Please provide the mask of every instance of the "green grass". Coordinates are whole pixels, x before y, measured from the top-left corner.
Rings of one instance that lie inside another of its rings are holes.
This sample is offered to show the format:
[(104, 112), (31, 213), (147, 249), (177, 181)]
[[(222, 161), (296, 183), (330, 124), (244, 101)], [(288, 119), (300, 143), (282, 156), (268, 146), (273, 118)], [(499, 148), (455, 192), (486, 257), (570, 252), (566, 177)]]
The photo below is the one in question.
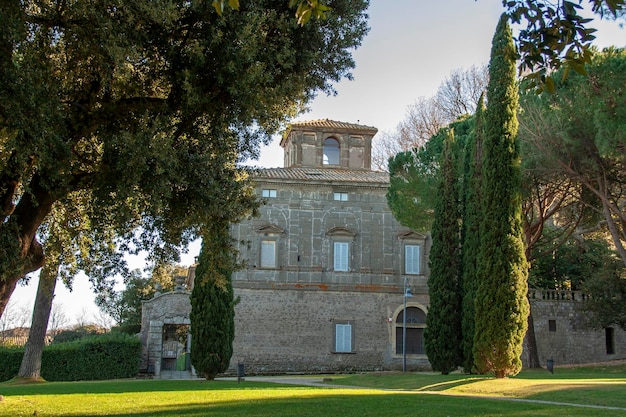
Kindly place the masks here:
[[(0, 384), (0, 393), (4, 397), (0, 404), (0, 416), (216, 416), (331, 416), (354, 417), (379, 416), (571, 416), (626, 416), (626, 399), (622, 398), (626, 390), (626, 367), (615, 367), (608, 369), (588, 369), (556, 370), (554, 375), (543, 371), (522, 372), (518, 377), (502, 380), (458, 374), (444, 376), (432, 373), (334, 375), (329, 387), (302, 387), (265, 382), (207, 381), (122, 380), (115, 381), (65, 382), (18, 385), (11, 382)], [(536, 402), (511, 401), (510, 399), (550, 401), (585, 405), (584, 407)], [(591, 408), (586, 405), (618, 407), (609, 409)], [(360, 386), (365, 388), (345, 388), (336, 385)], [(495, 397), (509, 399), (485, 398), (480, 396)]]

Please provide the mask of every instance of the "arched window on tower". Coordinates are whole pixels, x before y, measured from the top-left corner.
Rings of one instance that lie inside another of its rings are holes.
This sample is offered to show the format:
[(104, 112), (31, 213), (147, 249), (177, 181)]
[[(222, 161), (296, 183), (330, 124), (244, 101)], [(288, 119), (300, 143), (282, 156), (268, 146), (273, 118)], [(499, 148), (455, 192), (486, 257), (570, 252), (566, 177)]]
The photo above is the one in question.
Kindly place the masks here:
[(340, 147), (339, 143), (336, 139), (332, 138), (328, 138), (324, 140), (323, 153), (323, 165), (340, 165)]
[[(426, 325), (426, 313), (420, 308), (413, 306), (407, 306), (406, 311), (406, 354), (417, 355), (425, 354), (424, 341), (424, 332)], [(395, 321), (396, 349), (396, 354), (401, 355), (403, 354), (403, 335), (404, 311), (400, 311), (397, 316)]]

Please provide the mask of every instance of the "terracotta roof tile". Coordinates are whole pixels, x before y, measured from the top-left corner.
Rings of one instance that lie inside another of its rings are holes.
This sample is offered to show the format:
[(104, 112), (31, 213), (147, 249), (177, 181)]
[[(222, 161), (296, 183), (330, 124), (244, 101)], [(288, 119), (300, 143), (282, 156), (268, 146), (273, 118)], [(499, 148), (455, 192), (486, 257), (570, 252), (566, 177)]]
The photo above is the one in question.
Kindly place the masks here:
[(334, 129), (339, 130), (366, 131), (370, 131), (370, 133), (374, 134), (377, 132), (377, 128), (370, 126), (363, 125), (345, 122), (336, 121), (327, 119), (321, 119), (317, 120), (305, 121), (300, 122), (296, 122), (292, 123), (288, 129), (289, 131), (293, 128), (301, 128), (306, 127), (319, 128)]
[(258, 170), (254, 176), (259, 179), (293, 181), (303, 182), (312, 181), (342, 182), (357, 184), (372, 184), (388, 186), (389, 182), (389, 177), (388, 173), (384, 172), (364, 170), (354, 170), (327, 168), (323, 169), (319, 168), (269, 168)]

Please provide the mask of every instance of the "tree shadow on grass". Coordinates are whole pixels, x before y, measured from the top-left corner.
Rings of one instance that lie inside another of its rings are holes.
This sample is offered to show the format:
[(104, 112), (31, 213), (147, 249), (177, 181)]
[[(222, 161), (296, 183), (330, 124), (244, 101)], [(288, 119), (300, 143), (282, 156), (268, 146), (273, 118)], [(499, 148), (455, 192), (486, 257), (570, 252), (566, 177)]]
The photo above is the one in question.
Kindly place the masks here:
[[(351, 394), (317, 395), (312, 397), (264, 398), (263, 399), (214, 402), (193, 402), (182, 404), (163, 405), (152, 408), (149, 412), (115, 413), (106, 413), (110, 417), (160, 417), (169, 416), (192, 417), (264, 417), (268, 416), (277, 417), (377, 417), (426, 415), (430, 417), (463, 416), (475, 417), (508, 415), (513, 416), (546, 416), (564, 415), (556, 412), (559, 407), (543, 404), (513, 403), (492, 399), (454, 397), (414, 393), (381, 393), (374, 394)], [(604, 414), (594, 414), (584, 409), (568, 409), (567, 416), (599, 416)], [(72, 417), (92, 414), (78, 414), (73, 412)]]
[[(59, 392), (55, 394), (41, 390), (45, 384), (38, 384), (33, 393), (7, 393), (1, 385), (0, 389), (6, 400), (0, 404), (0, 415), (33, 415), (53, 417), (60, 416), (85, 416), (104, 415), (114, 417), (128, 416), (132, 417), (163, 416), (200, 417), (244, 417), (266, 416), (279, 417), (295, 416), (304, 417), (333, 416), (349, 417), (404, 416), (427, 415), (432, 417), (447, 416), (497, 416), (505, 414), (509, 416), (555, 416), (559, 415), (578, 416), (606, 415), (606, 410), (594, 410), (578, 407), (566, 407), (555, 405), (514, 402), (485, 398), (442, 395), (433, 391), (471, 383), (471, 379), (440, 382), (431, 388), (429, 393), (413, 390), (404, 392), (375, 390), (309, 387), (256, 382), (239, 384), (229, 381), (132, 381), (110, 381), (90, 384), (80, 383), (49, 384), (51, 388), (57, 386)], [(67, 405), (66, 409), (59, 405), (63, 396)], [(82, 397), (78, 391), (89, 393)], [(93, 407), (93, 401), (98, 403), (97, 409)], [(612, 415), (626, 415), (625, 411)], [(101, 398), (95, 387), (100, 387)]]
[(482, 377), (472, 377), (461, 379), (452, 380), (439, 382), (423, 386), (420, 388), (414, 390), (416, 391), (444, 391), (453, 388), (474, 383), (474, 382), (484, 380), (489, 378), (484, 376)]
[(228, 381), (182, 380), (138, 380), (130, 379), (128, 380), (84, 381), (50, 382), (39, 382), (35, 384), (11, 384), (10, 382), (0, 383), (0, 394), (7, 395), (66, 394), (107, 394), (141, 392), (193, 391), (206, 390), (234, 390), (276, 387), (280, 384), (268, 382), (247, 383), (243, 385), (236, 382)]

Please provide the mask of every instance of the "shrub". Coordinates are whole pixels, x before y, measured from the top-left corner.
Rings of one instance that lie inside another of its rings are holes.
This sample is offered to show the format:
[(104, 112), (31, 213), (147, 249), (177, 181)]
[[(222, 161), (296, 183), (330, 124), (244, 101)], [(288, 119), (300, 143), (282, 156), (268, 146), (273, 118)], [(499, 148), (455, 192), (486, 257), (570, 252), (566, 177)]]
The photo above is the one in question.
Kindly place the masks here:
[(54, 344), (71, 342), (77, 340), (93, 335), (97, 335), (106, 333), (106, 330), (97, 326), (93, 325), (84, 325), (86, 326), (81, 326), (71, 329), (63, 330), (56, 334), (53, 341)]
[(123, 324), (125, 325), (116, 326), (111, 328), (111, 332), (114, 333), (118, 332), (130, 335), (136, 335), (140, 333), (141, 329), (141, 324)]
[(41, 374), (43, 378), (49, 381), (89, 380), (97, 380), (134, 377), (138, 373), (141, 350), (141, 346), (138, 338), (120, 333), (113, 333), (104, 335), (90, 336), (73, 342), (54, 344), (44, 349)]
[(0, 346), (0, 381), (6, 381), (16, 376), (18, 372), (24, 352), (24, 346), (17, 347), (15, 346)]

